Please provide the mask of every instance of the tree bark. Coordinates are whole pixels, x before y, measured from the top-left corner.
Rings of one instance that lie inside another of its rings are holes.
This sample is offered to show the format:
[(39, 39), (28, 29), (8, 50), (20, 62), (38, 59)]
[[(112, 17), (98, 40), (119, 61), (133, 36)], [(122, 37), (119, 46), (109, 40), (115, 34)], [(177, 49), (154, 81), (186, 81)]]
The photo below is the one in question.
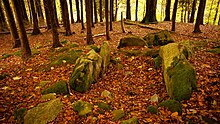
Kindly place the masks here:
[(51, 20), (50, 22), (51, 18), (50, 20), (49, 7), (48, 0), (43, 0), (45, 13), (46, 17), (47, 29), (47, 30), (51, 29)]
[[(214, 17), (213, 26), (215, 23), (217, 18), (218, 10), (220, 2), (220, 0), (218, 0), (217, 7), (216, 8), (216, 12)], [(219, 16), (220, 18), (220, 15)]]
[(84, 30), (85, 29), (83, 17), (83, 0), (80, 0), (81, 4), (81, 22), (82, 30)]
[(54, 1), (55, 4), (53, 4), (54, 6), (54, 14), (56, 26), (59, 28), (59, 26), (60, 28), (59, 23), (57, 15), (57, 12), (55, 0)]
[(72, 3), (72, 0), (69, 0), (70, 13), (71, 20), (71, 24), (75, 23), (74, 22), (73, 13)]
[(66, 0), (60, 0), (60, 3), (62, 11), (62, 18), (64, 25), (65, 23), (65, 28), (66, 32), (65, 35), (68, 36), (72, 34), (71, 32), (70, 25), (69, 16), (67, 2)]
[(94, 12), (93, 9), (94, 11), (93, 5), (93, 1), (95, 0), (91, 0), (91, 9), (90, 7), (91, 11), (91, 17), (92, 27), (96, 27), (94, 25), (94, 20), (93, 15), (94, 17), (93, 12)]
[(200, 26), (200, 25), (203, 20), (204, 13), (206, 2), (206, 0), (200, 0), (200, 2), (197, 15), (195, 27), (194, 25), (194, 31), (192, 32), (197, 33), (201, 33)]
[(3, 3), (5, 10), (6, 15), (8, 19), (8, 22), (9, 26), (13, 41), (14, 41), (13, 48), (17, 48), (21, 46), (21, 41), (20, 41), (16, 25), (14, 17), (11, 9), (10, 4), (8, 0), (2, 0), (3, 2)]
[(112, 23), (113, 19), (113, 2), (114, 4), (113, 0), (110, 0), (110, 31), (114, 30), (113, 29)]
[(35, 0), (35, 4), (38, 15), (39, 18), (44, 19), (44, 18), (41, 6), (41, 0)]
[(26, 1), (28, 2), (28, 6), (29, 12), (30, 22), (32, 23), (33, 20), (32, 15), (30, 4), (30, 0)]
[(106, 40), (110, 40), (109, 31), (109, 13), (108, 12), (109, 8), (109, 4), (108, 0), (105, 0), (105, 11), (106, 25)]
[(178, 0), (175, 0), (174, 5), (172, 17), (172, 29), (170, 30), (175, 31), (175, 27), (176, 15), (177, 12)]
[(146, 23), (157, 22), (156, 17), (156, 10), (157, 0), (147, 0), (146, 3), (146, 13), (144, 18), (141, 23)]
[(94, 11), (95, 19), (95, 23), (98, 23), (97, 11), (96, 0), (93, 0), (94, 4)]
[(17, 0), (12, 0), (13, 7), (15, 8), (15, 16), (17, 21), (17, 25), (19, 29), (20, 38), (21, 42), (22, 58), (23, 60), (27, 60), (30, 56), (31, 58), (31, 51), (28, 40), (24, 25), (21, 14), (22, 14), (20, 8), (19, 4)]
[(118, 9), (118, 0), (116, 0), (115, 5), (116, 6), (115, 9), (116, 7), (115, 14), (114, 21), (117, 21), (117, 17)]
[(24, 1), (25, 0), (19, 0), (20, 2), (21, 8), (21, 12), (23, 16), (23, 19), (28, 22), (28, 18), (25, 6)]
[(138, 21), (138, 0), (136, 0), (136, 6), (135, 17), (135, 21)]
[(77, 22), (76, 20), (77, 23), (81, 22), (80, 15), (79, 2), (79, 0), (75, 0), (76, 4), (77, 16)]
[(220, 25), (220, 14), (219, 16), (218, 25)]
[(5, 28), (7, 28), (6, 25), (6, 19), (5, 19), (3, 11), (4, 11), (0, 3), (0, 27), (1, 31), (5, 31)]
[(86, 22), (87, 26), (86, 24), (87, 28), (87, 43), (88, 45), (93, 44), (94, 44), (93, 38), (92, 37), (91, 22), (91, 12), (92, 14), (91, 9), (91, 3), (92, 5), (91, 0), (85, 0), (86, 10)]
[(130, 4), (130, 0), (127, 0), (126, 7), (126, 19), (130, 19), (131, 21), (131, 15)]
[(33, 16), (33, 30), (32, 35), (36, 35), (41, 33), (39, 27), (38, 23), (37, 14), (35, 11), (35, 9), (34, 0), (30, 0), (32, 14)]
[(165, 13), (165, 17), (164, 21), (170, 21), (170, 12), (171, 0), (166, 0), (166, 6)]
[(99, 0), (99, 4), (100, 8), (99, 12), (100, 14), (99, 13), (100, 18), (100, 22), (103, 22), (102, 13), (102, 0)]
[(194, 17), (195, 19), (194, 14), (195, 16), (196, 6), (197, 0), (193, 0), (192, 10), (190, 20), (189, 22), (192, 23), (194, 22)]
[(212, 8), (214, 1), (215, 0), (212, 0), (210, 8), (208, 17), (208, 21), (207, 24), (209, 24), (211, 14)]
[(125, 33), (124, 24), (123, 12), (121, 12), (121, 24), (122, 32)]

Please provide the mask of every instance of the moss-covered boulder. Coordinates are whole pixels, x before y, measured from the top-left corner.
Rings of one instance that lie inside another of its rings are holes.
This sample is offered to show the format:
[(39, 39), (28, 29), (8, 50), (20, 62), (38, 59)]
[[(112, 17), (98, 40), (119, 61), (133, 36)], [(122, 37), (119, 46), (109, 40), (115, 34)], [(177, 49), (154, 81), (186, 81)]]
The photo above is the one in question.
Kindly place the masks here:
[(112, 111), (113, 121), (117, 121), (123, 117), (125, 116), (125, 114), (123, 110), (114, 110)]
[(107, 98), (108, 99), (112, 99), (113, 97), (111, 93), (112, 92), (107, 91), (109, 90), (105, 90), (101, 93), (101, 97)]
[(109, 105), (105, 102), (99, 102), (98, 105), (99, 108), (103, 110), (106, 110), (107, 111), (111, 109), (110, 105)]
[(76, 102), (73, 106), (74, 111), (77, 111), (79, 116), (85, 116), (90, 113), (92, 112), (92, 105), (90, 103), (79, 100), (79, 101)]
[(154, 33), (150, 33), (146, 35), (143, 39), (146, 40), (148, 46), (150, 47), (154, 46), (158, 46), (161, 45), (159, 46), (165, 45), (169, 43), (172, 43), (173, 41), (173, 39), (172, 39), (170, 34), (169, 31), (165, 30), (162, 30), (162, 31)]
[(120, 38), (120, 42), (118, 48), (128, 47), (135, 46), (147, 46), (147, 45), (146, 41), (142, 38), (137, 36), (127, 36), (125, 37), (121, 39)]
[(157, 106), (159, 107), (164, 106), (168, 108), (171, 112), (178, 112), (179, 115), (183, 114), (182, 113), (182, 107), (180, 103), (178, 101), (174, 100), (167, 100), (162, 102)]
[(62, 81), (59, 81), (50, 86), (49, 87), (42, 90), (42, 94), (54, 93), (59, 94), (64, 94), (62, 95), (68, 94), (67, 85), (66, 86), (66, 81), (60, 80)]
[(137, 117), (133, 117), (127, 120), (122, 121), (122, 123), (120, 124), (139, 124), (138, 119)]
[(51, 93), (44, 95), (39, 99), (43, 101), (44, 100), (51, 100), (56, 99), (56, 93)]
[(24, 122), (24, 117), (27, 111), (27, 109), (25, 108), (19, 108), (21, 109), (16, 109), (14, 112), (14, 117), (18, 124), (23, 124)]
[(158, 110), (156, 106), (155, 108), (153, 105), (151, 105), (147, 107), (147, 111), (153, 114), (157, 114)]
[(100, 49), (100, 55), (102, 58), (102, 74), (101, 72), (102, 76), (103, 76), (103, 75), (106, 71), (108, 64), (109, 66), (110, 60), (110, 49), (109, 45), (107, 41), (104, 41)]
[(41, 103), (35, 107), (27, 111), (27, 113), (24, 117), (24, 124), (45, 124), (52, 121), (53, 120), (57, 117), (58, 113), (62, 110), (63, 106), (63, 104), (60, 100), (60, 98), (59, 100), (58, 98), (44, 103)]
[(169, 96), (174, 99), (179, 101), (187, 99), (189, 99), (192, 93), (193, 89), (197, 89), (196, 78), (196, 73), (194, 69), (187, 60), (183, 52), (182, 46), (177, 43), (172, 43), (161, 47), (160, 48), (159, 54), (162, 59), (162, 66), (164, 81), (165, 82), (167, 91)]

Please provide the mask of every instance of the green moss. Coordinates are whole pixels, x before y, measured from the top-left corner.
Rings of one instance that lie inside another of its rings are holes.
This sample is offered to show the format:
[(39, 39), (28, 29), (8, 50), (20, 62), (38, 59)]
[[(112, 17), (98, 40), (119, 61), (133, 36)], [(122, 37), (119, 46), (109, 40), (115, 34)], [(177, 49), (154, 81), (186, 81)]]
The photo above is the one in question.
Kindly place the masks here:
[(8, 58), (14, 54), (9, 54), (11, 53), (7, 54), (3, 54), (1, 58), (1, 59), (5, 59)]
[(92, 112), (92, 105), (90, 103), (79, 100), (79, 101), (76, 102), (73, 106), (74, 111), (77, 111), (78, 113), (78, 115), (82, 116), (86, 116), (88, 114)]
[(137, 117), (133, 117), (127, 120), (122, 121), (122, 123), (120, 124), (139, 124), (138, 119)]
[(99, 102), (98, 105), (99, 108), (103, 110), (106, 110), (107, 111), (111, 109), (111, 108), (107, 103), (103, 102)]
[(64, 94), (62, 95), (68, 94), (67, 86), (66, 85), (66, 81), (60, 80), (62, 81), (59, 81), (55, 83), (47, 88), (42, 90), (42, 94), (54, 93), (59, 94)]
[(22, 52), (23, 51), (19, 50), (13, 53), (13, 54), (17, 56), (21, 57)]
[(70, 41), (67, 40), (63, 40), (59, 43), (64, 44), (66, 44)]
[(69, 46), (73, 47), (77, 47), (80, 46), (76, 43), (74, 43)]
[(0, 73), (0, 80), (2, 80), (9, 76), (9, 74), (5, 73), (7, 74), (3, 74), (1, 75)]
[(27, 111), (27, 109), (25, 108), (19, 108), (21, 109), (17, 109), (14, 111), (14, 115), (15, 121), (16, 119), (18, 123), (23, 123), (24, 121), (24, 117)]
[(94, 51), (98, 53), (99, 51), (100, 53), (100, 47), (94, 45), (90, 45), (90, 48), (94, 50)]
[(147, 107), (147, 111), (153, 114), (157, 114), (158, 111), (157, 108), (152, 105), (151, 105)]
[(220, 47), (217, 47), (215, 48), (207, 51), (215, 54), (220, 54)]
[(118, 51), (126, 55), (127, 56), (131, 57), (132, 56), (138, 56), (142, 55), (142, 52), (139, 50), (120, 50)]
[(178, 101), (174, 100), (167, 100), (162, 102), (157, 106), (161, 107), (164, 106), (168, 108), (171, 112), (178, 112), (179, 115), (183, 114), (182, 113), (182, 107), (180, 103)]
[(120, 119), (125, 116), (125, 114), (123, 110), (113, 110), (112, 114), (113, 118), (113, 121), (118, 121)]
[(147, 50), (144, 54), (145, 56), (149, 56), (153, 58), (156, 58), (159, 54), (159, 50), (151, 49)]
[(155, 58), (154, 57), (155, 68), (157, 69), (161, 66), (162, 62), (162, 58), (159, 56)]
[(147, 44), (145, 40), (140, 37), (136, 36), (128, 36), (123, 38), (120, 40), (120, 42), (118, 48), (120, 48), (130, 46), (147, 46)]

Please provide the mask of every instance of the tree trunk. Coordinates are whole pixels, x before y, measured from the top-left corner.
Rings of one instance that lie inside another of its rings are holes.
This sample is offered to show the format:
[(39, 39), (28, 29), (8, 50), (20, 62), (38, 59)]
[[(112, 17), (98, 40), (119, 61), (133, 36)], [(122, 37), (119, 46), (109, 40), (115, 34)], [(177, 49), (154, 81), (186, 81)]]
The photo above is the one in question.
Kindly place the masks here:
[(32, 14), (33, 16), (33, 30), (32, 35), (36, 35), (41, 33), (39, 27), (38, 23), (37, 14), (35, 11), (35, 9), (34, 0), (30, 0)]
[(54, 0), (55, 5), (54, 3), (53, 6), (54, 4), (54, 14), (56, 26), (59, 28), (59, 26), (60, 28), (58, 19), (57, 14), (56, 4), (55, 1), (57, 0)]
[(97, 11), (96, 0), (93, 0), (94, 4), (94, 11), (95, 19), (95, 23), (98, 23)]
[(20, 1), (22, 16), (23, 14), (23, 19), (28, 22), (28, 18), (25, 6), (24, 1), (25, 0), (18, 0)]
[(51, 20), (50, 22), (51, 18), (50, 20), (49, 7), (48, 0), (43, 0), (45, 13), (46, 17), (47, 29), (47, 30), (51, 29)]
[(116, 0), (115, 4), (116, 8), (115, 13), (114, 21), (117, 21), (117, 17), (118, 9), (118, 0)]
[[(216, 8), (216, 12), (214, 17), (213, 26), (215, 23), (217, 18), (218, 10), (220, 2), (220, 0), (218, 0), (217, 7)], [(220, 15), (219, 16), (220, 18)], [(218, 23), (218, 25), (219, 25), (219, 24)]]
[(35, 4), (38, 15), (38, 16), (40, 19), (44, 19), (44, 18), (41, 6), (41, 0), (35, 0)]
[(125, 33), (124, 24), (123, 12), (121, 12), (121, 24), (122, 32)]
[(170, 21), (170, 12), (171, 0), (166, 0), (166, 6), (165, 13), (165, 17), (164, 21)]
[(200, 0), (200, 2), (197, 15), (195, 27), (194, 25), (194, 31), (192, 32), (197, 33), (201, 33), (200, 26), (201, 23), (203, 19), (204, 13), (206, 2), (206, 0)]
[(22, 58), (23, 60), (27, 60), (30, 56), (31, 58), (31, 51), (28, 40), (24, 25), (21, 14), (22, 14), (20, 8), (19, 4), (17, 0), (12, 0), (13, 7), (15, 8), (14, 10), (16, 19), (17, 21), (17, 25), (19, 29), (20, 38), (21, 42)]
[(108, 0), (105, 0), (105, 11), (106, 25), (106, 40), (110, 40), (109, 31), (109, 15), (108, 11), (109, 9), (109, 5)]
[(130, 4), (130, 0), (127, 0), (126, 7), (126, 19), (130, 19), (131, 21), (131, 15)]
[(86, 10), (86, 22), (87, 26), (86, 24), (87, 28), (87, 43), (88, 45), (93, 44), (94, 44), (93, 38), (92, 37), (91, 22), (91, 12), (92, 14), (91, 9), (91, 3), (92, 5), (91, 0), (85, 0)]
[(81, 22), (82, 30), (84, 30), (85, 29), (83, 17), (83, 0), (80, 0), (81, 4)]
[(96, 27), (94, 25), (94, 20), (93, 15), (94, 17), (93, 13), (94, 12), (93, 9), (94, 11), (93, 5), (93, 1), (95, 0), (91, 0), (91, 9), (90, 7), (91, 11), (91, 19), (92, 27)]
[(110, 31), (114, 30), (113, 29), (112, 23), (113, 19), (113, 2), (114, 4), (113, 0), (110, 0)]
[(219, 16), (218, 25), (220, 25), (220, 14)]
[(64, 25), (65, 23), (65, 28), (66, 32), (65, 35), (68, 36), (72, 34), (71, 32), (70, 25), (69, 16), (67, 2), (66, 0), (60, 0), (60, 3), (62, 11), (62, 18)]
[(170, 30), (175, 31), (175, 26), (176, 16), (178, 3), (178, 0), (175, 0), (173, 11), (172, 18), (172, 29)]
[(135, 21), (138, 21), (138, 0), (136, 0), (136, 6), (135, 17)]
[(71, 24), (75, 23), (74, 22), (73, 13), (72, 3), (72, 0), (69, 0), (70, 13), (71, 19)]
[(77, 16), (77, 22), (76, 20), (77, 23), (81, 22), (80, 15), (79, 2), (79, 0), (75, 0), (76, 4)]
[(146, 23), (157, 22), (156, 17), (156, 10), (157, 0), (147, 0), (146, 3), (146, 13), (144, 18), (141, 23)]
[(181, 22), (183, 22), (183, 18), (184, 6), (184, 1), (181, 1)]
[(26, 1), (28, 2), (28, 6), (29, 12), (30, 22), (32, 23), (33, 20), (32, 15), (30, 4), (30, 0)]
[(99, 13), (100, 18), (100, 22), (103, 22), (102, 13), (102, 0), (99, 0), (99, 5), (100, 9), (99, 12), (100, 14)]
[(189, 22), (192, 23), (194, 22), (194, 14), (195, 16), (196, 6), (197, 0), (193, 0), (192, 10), (190, 20)]
[(10, 4), (8, 0), (2, 0), (4, 5), (6, 15), (8, 20), (8, 25), (9, 23), (10, 31), (14, 42), (13, 47), (13, 48), (17, 48), (21, 46), (21, 42), (19, 38), (18, 32), (16, 26), (14, 17), (11, 9)]
[(211, 16), (212, 6), (213, 6), (214, 0), (212, 0), (210, 10), (209, 11), (208, 20), (207, 24), (209, 24), (210, 16)]
[(5, 20), (4, 15), (3, 11), (4, 11), (1, 5), (1, 2), (0, 4), (0, 27), (1, 31), (5, 31), (6, 25), (6, 18)]

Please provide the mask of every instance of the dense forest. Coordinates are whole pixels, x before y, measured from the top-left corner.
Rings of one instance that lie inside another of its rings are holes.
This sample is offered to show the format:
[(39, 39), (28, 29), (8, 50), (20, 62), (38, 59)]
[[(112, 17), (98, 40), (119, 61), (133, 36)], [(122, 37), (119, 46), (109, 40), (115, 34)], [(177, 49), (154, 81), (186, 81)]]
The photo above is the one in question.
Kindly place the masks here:
[(0, 123), (37, 124), (58, 123), (62, 124), (95, 123), (120, 123), (124, 124), (161, 123), (220, 123), (220, 96), (220, 61), (220, 0), (0, 0), (0, 104)]

